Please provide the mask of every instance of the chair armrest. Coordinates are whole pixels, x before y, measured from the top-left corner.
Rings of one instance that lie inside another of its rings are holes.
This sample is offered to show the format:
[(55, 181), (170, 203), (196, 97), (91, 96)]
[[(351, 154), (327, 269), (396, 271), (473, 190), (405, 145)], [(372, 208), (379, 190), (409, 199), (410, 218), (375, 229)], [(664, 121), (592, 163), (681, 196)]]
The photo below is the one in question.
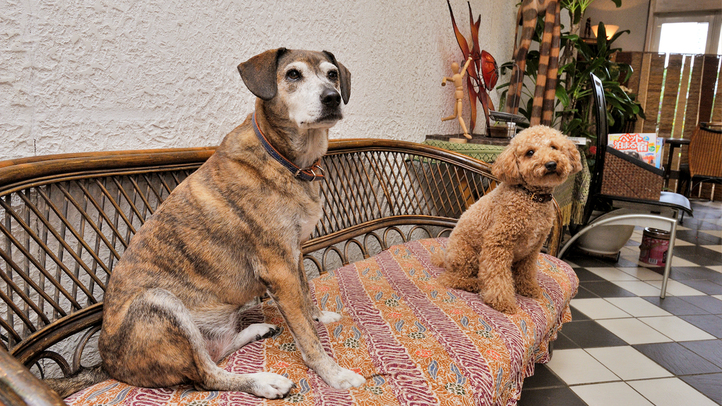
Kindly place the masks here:
[(5, 350), (0, 349), (0, 404), (11, 406), (64, 406), (66, 405), (60, 397)]

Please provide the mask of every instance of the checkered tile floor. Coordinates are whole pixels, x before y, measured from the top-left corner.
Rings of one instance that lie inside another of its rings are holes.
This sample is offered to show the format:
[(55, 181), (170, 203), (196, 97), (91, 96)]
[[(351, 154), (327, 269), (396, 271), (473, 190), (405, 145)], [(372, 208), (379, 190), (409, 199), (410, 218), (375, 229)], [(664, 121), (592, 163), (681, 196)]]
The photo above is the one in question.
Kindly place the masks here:
[(581, 282), (578, 295), (572, 300), (573, 321), (565, 325), (555, 343), (552, 360), (547, 365), (537, 364), (535, 374), (525, 380), (519, 406), (635, 405), (677, 406), (686, 405), (722, 405), (722, 202), (693, 201), (694, 218), (686, 217), (678, 230), (671, 275), (665, 300), (658, 299), (663, 276), (638, 262), (642, 230), (636, 230), (617, 262), (575, 254), (564, 259), (574, 268)]

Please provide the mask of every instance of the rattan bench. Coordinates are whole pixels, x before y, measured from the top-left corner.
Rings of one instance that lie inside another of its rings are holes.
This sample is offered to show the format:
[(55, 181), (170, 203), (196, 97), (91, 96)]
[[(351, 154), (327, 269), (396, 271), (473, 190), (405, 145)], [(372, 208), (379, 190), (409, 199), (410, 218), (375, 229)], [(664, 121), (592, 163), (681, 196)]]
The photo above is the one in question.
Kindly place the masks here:
[[(239, 373), (251, 367), (285, 374), (300, 384), (291, 401), (336, 404), (403, 404), (427, 398), (440, 403), (466, 401), (513, 405), (520, 394), (523, 378), (533, 373), (534, 363), (548, 360), (548, 346), (563, 322), (570, 320), (569, 303), (579, 283), (570, 267), (554, 258), (562, 235), (559, 217), (540, 258), (540, 282), (546, 297), (541, 302), (519, 297), (523, 312), (510, 317), (489, 309), (474, 294), (448, 290), (434, 284), (440, 270), (431, 264), (428, 256), (445, 245), (445, 237), (463, 211), (497, 184), (486, 163), (422, 144), (379, 140), (333, 140), (323, 162), (328, 177), (322, 186), (324, 216), (303, 248), (314, 299), (322, 308), (342, 312), (344, 320), (318, 328), (324, 345), (343, 366), (354, 367), (368, 378), (366, 386), (348, 391), (332, 391), (304, 367), (288, 333), (246, 346), (221, 365)], [(66, 375), (100, 360), (92, 345), (102, 322), (102, 302), (105, 285), (129, 240), (172, 190), (214, 152), (214, 148), (198, 148), (69, 154), (0, 161), (0, 403), (9, 405), (64, 404), (39, 378)], [(205, 404), (257, 404), (262, 401), (243, 393), (198, 392), (189, 387), (162, 389), (133, 388), (112, 380), (80, 392), (65, 400), (69, 404), (149, 404)], [(249, 322), (263, 320), (284, 325), (271, 302), (249, 303)]]

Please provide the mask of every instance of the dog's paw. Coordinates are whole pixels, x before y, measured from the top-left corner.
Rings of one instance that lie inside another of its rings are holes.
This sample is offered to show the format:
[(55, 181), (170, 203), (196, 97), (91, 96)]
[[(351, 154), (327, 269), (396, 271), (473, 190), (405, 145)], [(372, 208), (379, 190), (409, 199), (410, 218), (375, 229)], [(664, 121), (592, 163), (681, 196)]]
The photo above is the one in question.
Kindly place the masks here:
[(321, 311), (320, 314), (315, 320), (327, 324), (334, 322), (336, 322), (342, 319), (342, 315), (339, 314), (334, 312), (326, 311)]
[(276, 399), (285, 397), (295, 385), (293, 381), (283, 376), (277, 374), (265, 372), (251, 374), (248, 376), (254, 380), (250, 392), (257, 396), (270, 399)]
[(517, 289), (518, 293), (523, 296), (534, 299), (543, 299), (542, 289), (537, 285), (533, 285), (529, 286), (525, 285), (523, 286), (518, 286)]
[(334, 372), (327, 377), (323, 377), (328, 385), (336, 389), (348, 389), (354, 387), (360, 387), (367, 381), (363, 376), (345, 368), (338, 367), (334, 368)]
[(276, 325), (263, 323), (256, 323), (258, 324), (253, 324), (247, 327), (248, 333), (255, 335), (255, 341), (257, 341), (268, 338), (272, 337), (280, 332), (280, 328)]
[(486, 297), (482, 299), (489, 305), (489, 306), (498, 311), (502, 312), (506, 314), (513, 314), (518, 313), (519, 309), (514, 298), (510, 300), (506, 298), (497, 297), (493, 298)]

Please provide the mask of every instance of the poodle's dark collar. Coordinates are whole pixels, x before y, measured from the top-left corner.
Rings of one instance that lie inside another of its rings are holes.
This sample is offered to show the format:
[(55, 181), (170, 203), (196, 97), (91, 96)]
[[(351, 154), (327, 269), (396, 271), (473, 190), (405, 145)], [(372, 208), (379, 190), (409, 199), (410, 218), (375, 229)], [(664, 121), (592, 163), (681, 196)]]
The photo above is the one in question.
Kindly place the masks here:
[(539, 203), (546, 203), (552, 200), (554, 196), (550, 193), (544, 193), (534, 192), (522, 186), (520, 186), (521, 189), (529, 195), (532, 200), (533, 201)]

